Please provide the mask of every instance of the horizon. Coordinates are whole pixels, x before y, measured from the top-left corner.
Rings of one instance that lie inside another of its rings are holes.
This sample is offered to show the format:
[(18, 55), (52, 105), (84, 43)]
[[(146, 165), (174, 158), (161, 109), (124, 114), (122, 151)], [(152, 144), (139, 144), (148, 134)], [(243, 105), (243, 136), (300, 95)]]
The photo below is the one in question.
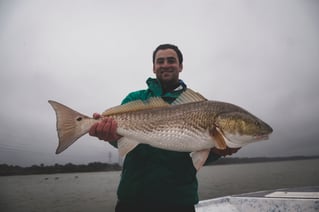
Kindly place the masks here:
[[(288, 158), (295, 159), (301, 159), (305, 158), (305, 159), (309, 158), (310, 159), (315, 158), (319, 158), (319, 155), (309, 155), (305, 156), (301, 155), (297, 155), (293, 156), (275, 156), (269, 157), (266, 156), (262, 157), (263, 156), (256, 157), (234, 157), (232, 156), (222, 157), (215, 161), (208, 164), (218, 163), (218, 161), (222, 160), (249, 159), (290, 159)], [(27, 166), (13, 165), (15, 164), (0, 163), (0, 165), (16, 166), (19, 167), (24, 168), (28, 168), (34, 166), (39, 166), (37, 167), (45, 166), (43, 167), (50, 166), (57, 166), (55, 165), (64, 166), (70, 164), (78, 166), (83, 165), (85, 166), (88, 165), (96, 163), (103, 164), (113, 165), (117, 164), (121, 166), (122, 166), (122, 163), (120, 162), (105, 162), (97, 161), (91, 161), (93, 162), (83, 163), (75, 164), (77, 163), (66, 162), (63, 164), (58, 163), (54, 164), (46, 164), (42, 163), (38, 164), (34, 164)]]

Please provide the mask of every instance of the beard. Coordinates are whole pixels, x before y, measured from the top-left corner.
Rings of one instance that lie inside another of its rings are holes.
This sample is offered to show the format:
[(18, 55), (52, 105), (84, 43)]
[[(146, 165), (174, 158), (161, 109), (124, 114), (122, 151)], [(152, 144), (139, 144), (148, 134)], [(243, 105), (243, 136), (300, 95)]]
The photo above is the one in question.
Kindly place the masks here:
[(163, 82), (168, 83), (174, 83), (178, 82), (179, 74), (179, 70), (178, 70), (174, 68), (162, 68), (156, 71), (156, 75), (157, 79), (158, 79)]

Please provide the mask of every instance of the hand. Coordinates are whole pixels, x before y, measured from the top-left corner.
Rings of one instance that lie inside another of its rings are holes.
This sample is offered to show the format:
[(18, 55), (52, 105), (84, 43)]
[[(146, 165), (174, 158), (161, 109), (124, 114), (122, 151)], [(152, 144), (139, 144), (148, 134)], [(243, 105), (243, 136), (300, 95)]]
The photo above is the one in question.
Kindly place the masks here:
[(232, 148), (226, 147), (226, 149), (222, 150), (224, 149), (218, 149), (215, 147), (214, 146), (211, 150), (212, 153), (213, 151), (213, 153), (221, 156), (225, 156), (224, 157), (228, 155), (231, 155), (237, 152), (240, 148)]
[[(94, 136), (101, 140), (108, 141), (114, 141), (118, 140), (121, 136), (118, 135), (116, 131), (117, 129), (117, 123), (113, 118), (109, 118), (107, 117), (105, 118), (104, 118), (99, 122), (95, 124), (90, 128), (89, 133), (90, 136)], [(94, 113), (93, 116), (94, 119), (98, 119), (101, 118), (101, 115), (97, 113)]]

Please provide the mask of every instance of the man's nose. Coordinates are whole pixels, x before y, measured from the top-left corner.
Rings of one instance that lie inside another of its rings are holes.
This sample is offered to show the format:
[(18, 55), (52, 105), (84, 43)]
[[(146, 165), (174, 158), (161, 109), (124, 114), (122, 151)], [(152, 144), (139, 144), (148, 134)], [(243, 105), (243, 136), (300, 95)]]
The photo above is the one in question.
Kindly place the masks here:
[(167, 60), (164, 60), (162, 64), (160, 65), (163, 67), (168, 67), (170, 65)]

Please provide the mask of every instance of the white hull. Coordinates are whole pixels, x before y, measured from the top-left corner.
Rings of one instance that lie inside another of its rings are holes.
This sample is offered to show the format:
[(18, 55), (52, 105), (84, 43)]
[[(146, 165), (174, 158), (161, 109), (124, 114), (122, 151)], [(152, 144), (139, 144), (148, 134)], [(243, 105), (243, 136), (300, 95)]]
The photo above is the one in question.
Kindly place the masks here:
[(319, 211), (319, 186), (315, 186), (313, 187), (291, 188), (256, 192), (237, 195), (227, 196), (214, 199), (204, 200), (199, 202), (196, 206), (196, 212), (211, 212), (215, 211), (220, 212), (261, 212), (265, 211), (284, 212), (288, 211), (295, 212), (310, 212)]

